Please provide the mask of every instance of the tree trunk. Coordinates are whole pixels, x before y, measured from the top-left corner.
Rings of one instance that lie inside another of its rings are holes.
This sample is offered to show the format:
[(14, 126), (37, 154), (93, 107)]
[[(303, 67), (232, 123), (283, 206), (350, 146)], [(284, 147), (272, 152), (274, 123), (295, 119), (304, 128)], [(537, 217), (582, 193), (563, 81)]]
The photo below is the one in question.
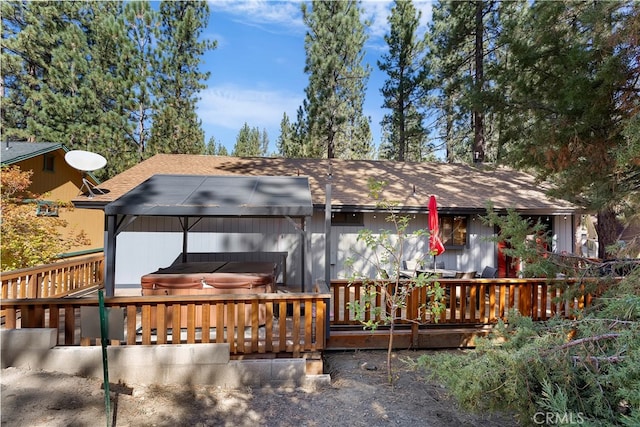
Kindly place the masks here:
[(607, 247), (617, 242), (619, 221), (617, 220), (616, 215), (612, 208), (607, 207), (597, 213), (597, 219), (596, 230), (598, 237), (598, 258), (605, 259), (611, 258), (614, 254), (607, 251)]
[(482, 92), (484, 80), (483, 69), (483, 36), (484, 32), (483, 19), (483, 1), (477, 0), (476, 3), (475, 28), (475, 76), (476, 98), (473, 109), (474, 136), (473, 159), (473, 163), (483, 163), (485, 154), (484, 149), (485, 142), (484, 139), (484, 118), (481, 104), (477, 99)]

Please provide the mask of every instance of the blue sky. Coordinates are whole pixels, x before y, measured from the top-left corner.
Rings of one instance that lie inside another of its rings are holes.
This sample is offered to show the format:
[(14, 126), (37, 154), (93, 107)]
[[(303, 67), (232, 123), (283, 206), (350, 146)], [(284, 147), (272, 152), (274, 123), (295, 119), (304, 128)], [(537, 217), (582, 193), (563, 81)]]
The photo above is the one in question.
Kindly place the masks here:
[[(206, 89), (200, 93), (201, 98), (197, 109), (205, 132), (205, 142), (213, 136), (218, 144), (223, 143), (231, 153), (240, 129), (246, 122), (251, 128), (256, 127), (267, 132), (270, 142), (269, 153), (276, 152), (276, 141), (280, 134), (280, 123), (285, 111), (291, 121), (295, 121), (298, 108), (302, 103), (309, 76), (304, 73), (305, 58), (304, 39), (306, 28), (302, 20), (299, 1), (266, 1), (250, 0), (236, 1), (214, 0), (209, 2), (210, 8), (209, 26), (202, 36), (217, 41), (218, 47), (205, 55), (201, 69), (211, 73)], [(374, 145), (378, 147), (380, 140), (380, 121), (385, 112), (381, 107), (382, 101), (379, 91), (386, 77), (377, 67), (376, 62), (387, 49), (383, 37), (388, 30), (387, 18), (392, 5), (392, 1), (380, 0), (368, 0), (361, 3), (366, 15), (362, 16), (372, 22), (368, 30), (369, 38), (365, 47), (365, 62), (369, 63), (372, 70), (365, 99), (364, 114), (370, 116)], [(431, 1), (414, 1), (414, 5), (422, 11), (422, 32), (431, 16)]]

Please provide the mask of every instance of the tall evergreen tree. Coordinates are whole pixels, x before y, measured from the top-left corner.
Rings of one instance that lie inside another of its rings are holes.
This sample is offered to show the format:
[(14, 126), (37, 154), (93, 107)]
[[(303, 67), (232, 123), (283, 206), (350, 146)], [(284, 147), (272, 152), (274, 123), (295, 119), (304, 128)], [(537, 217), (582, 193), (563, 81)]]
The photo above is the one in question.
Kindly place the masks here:
[(123, 4), (119, 2), (91, 2), (96, 12), (94, 18), (95, 32), (96, 36), (92, 38), (92, 61), (98, 74), (93, 80), (93, 88), (100, 103), (96, 105), (98, 124), (87, 149), (100, 153), (106, 157), (108, 161), (105, 168), (97, 172), (103, 180), (127, 169), (138, 162), (137, 151), (131, 141), (132, 125), (128, 112), (130, 105), (130, 99), (128, 95), (131, 91), (132, 83), (129, 77), (129, 54), (122, 54), (133, 51), (132, 41), (128, 38), (123, 13)]
[(83, 100), (78, 95), (86, 82), (82, 77), (88, 74), (89, 47), (85, 29), (86, 20), (81, 18), (81, 4), (54, 2), (15, 2), (2, 2), (2, 22), (3, 26), (2, 47), (3, 82), (3, 136), (34, 141), (70, 142), (63, 135), (69, 131), (72, 139), (77, 139), (75, 132), (67, 128), (68, 124), (59, 122), (60, 118), (65, 119), (74, 118), (83, 123)]
[(434, 5), (432, 23), (430, 27), (431, 52), (430, 57), (435, 69), (433, 76), (437, 89), (435, 106), (439, 112), (438, 127), (441, 131), (440, 137), (445, 141), (448, 161), (464, 161), (483, 162), (491, 150), (489, 158), (495, 161), (497, 140), (500, 128), (489, 95), (489, 88), (495, 88), (495, 76), (492, 71), (496, 69), (501, 58), (500, 54), (501, 48), (497, 43), (497, 35), (500, 27), (499, 14), (501, 3), (493, 0), (478, 0), (461, 2), (452, 0), (442, 0)]
[(511, 111), (505, 129), (505, 157), (514, 166), (536, 170), (542, 179), (548, 179), (556, 184), (554, 194), (574, 201), (598, 213), (597, 227), (601, 257), (607, 256), (606, 247), (617, 238), (617, 215), (628, 197), (640, 191), (640, 145), (632, 129), (637, 128), (640, 93), (638, 82), (640, 78), (638, 36), (637, 30), (640, 26), (640, 6), (634, 2), (588, 2), (559, 1), (534, 3), (528, 10), (527, 20), (505, 21), (508, 28), (508, 42), (511, 49), (511, 66), (504, 71), (504, 79), (510, 81), (511, 89), (506, 100)]
[(131, 49), (122, 52), (123, 58), (129, 63), (129, 67), (123, 71), (123, 77), (128, 87), (126, 95), (128, 100), (125, 112), (129, 117), (132, 127), (127, 139), (127, 144), (134, 152), (138, 163), (149, 156), (146, 152), (150, 137), (153, 108), (153, 78), (158, 70), (157, 44), (155, 45), (158, 36), (159, 26), (159, 17), (157, 12), (151, 8), (147, 0), (126, 3), (124, 11), (124, 20), (127, 30), (128, 37), (131, 41)]
[(213, 136), (209, 140), (206, 146), (204, 154), (209, 155), (229, 156), (229, 154), (226, 148), (222, 143), (218, 144)]
[(26, 121), (28, 116), (25, 110), (25, 103), (39, 78), (47, 65), (49, 49), (38, 41), (39, 30), (33, 31), (32, 37), (27, 37), (25, 29), (32, 25), (38, 25), (41, 21), (30, 4), (18, 1), (5, 1), (0, 4), (0, 11), (2, 19), (2, 33), (0, 59), (2, 66), (2, 79), (0, 88), (2, 99), (0, 106), (1, 116), (0, 125), (1, 135), (4, 140), (32, 140), (33, 136), (29, 134)]
[(291, 158), (300, 157), (295, 148), (300, 148), (294, 142), (294, 129), (287, 114), (285, 112), (282, 119), (280, 123), (280, 135), (276, 143), (279, 156)]
[(266, 131), (261, 133), (257, 127), (251, 128), (245, 122), (243, 126), (240, 130), (233, 150), (232, 155), (238, 157), (262, 157), (266, 156), (266, 151), (268, 148), (268, 138)]
[(96, 173), (104, 177), (121, 170), (117, 165), (123, 156), (114, 154), (113, 147), (127, 135), (127, 117), (122, 114), (126, 91), (120, 76), (121, 53), (129, 43), (122, 25), (116, 18), (120, 13), (122, 5), (118, 2), (3, 2), (2, 7), (3, 31), (2, 48), (3, 77), (2, 122), (3, 138), (36, 142), (47, 141), (63, 143), (68, 147), (99, 152), (108, 158), (108, 166)]
[(298, 115), (304, 117), (305, 123), (298, 125), (298, 129), (305, 131), (302, 139), (304, 147), (299, 151), (310, 157), (317, 157), (318, 152), (327, 157), (361, 158), (371, 156), (371, 137), (369, 121), (362, 113), (364, 94), (370, 71), (368, 66), (363, 66), (363, 48), (366, 38), (363, 24), (360, 20), (361, 10), (358, 2), (350, 0), (330, 2), (313, 0), (310, 11), (307, 4), (302, 4), (303, 19), (308, 28), (305, 38), (306, 63), (305, 71), (309, 76), (309, 83), (305, 90), (306, 98), (303, 104), (304, 113)]
[(202, 56), (207, 50), (215, 48), (215, 42), (198, 40), (207, 25), (209, 10), (207, 1), (163, 1), (160, 5), (160, 28), (158, 40), (159, 71), (154, 77), (155, 89), (155, 104), (148, 155), (160, 152), (169, 153), (188, 153), (199, 154), (204, 152), (204, 132), (196, 113), (197, 93), (205, 87), (202, 81), (208, 79), (209, 73), (201, 73), (198, 68), (202, 61)]
[(383, 107), (392, 111), (384, 116), (382, 123), (385, 130), (382, 157), (402, 161), (409, 160), (422, 162), (427, 151), (427, 141), (428, 133), (423, 124), (425, 118), (424, 101), (427, 95), (428, 67), (425, 54), (426, 46), (425, 41), (418, 39), (417, 31), (421, 14), (410, 0), (396, 0), (389, 17), (390, 31), (385, 37), (389, 50), (378, 63), (378, 67), (388, 75), (381, 92), (384, 100)]

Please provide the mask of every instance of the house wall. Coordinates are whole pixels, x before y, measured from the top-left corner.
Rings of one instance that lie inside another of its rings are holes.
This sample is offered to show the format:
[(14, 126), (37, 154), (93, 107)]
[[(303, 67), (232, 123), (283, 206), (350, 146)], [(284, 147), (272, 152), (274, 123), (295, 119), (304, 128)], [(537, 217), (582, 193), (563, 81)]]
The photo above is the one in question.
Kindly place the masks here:
[[(14, 164), (24, 171), (30, 170), (34, 173), (31, 178), (32, 182), (29, 191), (40, 196), (41, 199), (46, 200), (68, 203), (79, 194), (82, 183), (82, 175), (66, 163), (63, 150), (59, 150), (46, 154), (54, 157), (54, 164), (53, 171), (44, 170), (44, 155), (38, 156)], [(72, 236), (83, 230), (90, 243), (86, 245), (77, 245), (70, 248), (68, 252), (75, 252), (102, 248), (104, 241), (104, 214), (101, 210), (89, 209), (77, 209), (70, 206), (66, 208), (59, 208), (59, 217), (68, 222), (67, 226), (59, 230), (63, 236)]]
[(48, 200), (54, 200), (69, 201), (78, 195), (82, 182), (81, 174), (76, 170), (72, 168), (65, 162), (63, 150), (58, 150), (47, 154), (47, 156), (54, 156), (53, 171), (44, 170), (44, 155), (26, 159), (15, 164), (23, 171), (29, 170), (33, 171), (32, 180), (30, 191), (41, 195)]
[[(187, 251), (191, 253), (248, 252), (288, 252), (286, 284), (300, 284), (302, 275), (302, 240), (299, 232), (289, 220), (281, 218), (248, 219), (206, 218), (193, 225), (188, 235)], [(116, 238), (116, 285), (139, 285), (141, 276), (170, 265), (180, 259), (183, 238), (182, 227), (178, 218), (152, 217), (140, 217), (128, 226)], [(466, 248), (447, 250), (436, 259), (445, 263), (445, 268), (460, 271), (481, 271), (486, 266), (497, 266), (497, 251), (493, 242), (489, 241), (494, 232), (493, 228), (485, 226), (478, 217), (471, 217), (468, 222), (468, 232), (469, 242)], [(346, 263), (348, 258), (354, 258), (354, 266), (359, 271), (372, 277), (376, 274), (375, 255), (356, 239), (363, 226), (333, 226), (332, 233), (330, 265), (332, 278), (348, 278), (352, 274)], [(316, 212), (308, 225), (311, 241), (312, 280), (324, 279), (325, 251), (324, 212)], [(573, 244), (571, 217), (556, 216), (554, 220), (554, 250), (558, 252), (566, 250), (570, 252)], [(414, 260), (428, 255), (428, 241), (426, 237), (406, 240), (401, 259)], [(364, 214), (364, 227), (373, 230), (379, 230), (390, 226), (384, 215), (368, 213)], [(411, 233), (421, 228), (427, 229), (427, 215), (417, 215), (411, 221), (407, 231)]]
[[(331, 277), (344, 279), (352, 275), (352, 271), (345, 262), (352, 257), (354, 261), (353, 267), (367, 276), (374, 277), (376, 273), (376, 254), (366, 248), (364, 244), (357, 241), (359, 231), (364, 228), (375, 230), (389, 228), (390, 223), (386, 221), (384, 214), (376, 214), (366, 213), (364, 217), (364, 227), (348, 226), (334, 226), (332, 230), (331, 271)], [(468, 222), (468, 236), (469, 242), (466, 248), (450, 248), (436, 258), (436, 262), (444, 262), (445, 268), (462, 271), (481, 271), (485, 265), (496, 266), (497, 252), (493, 243), (484, 239), (493, 235), (493, 229), (482, 224), (479, 218), (473, 217)], [(431, 261), (428, 245), (428, 236), (407, 238), (399, 256), (400, 261), (424, 260)], [(428, 215), (424, 214), (412, 215), (406, 234), (411, 234), (420, 229), (428, 229)], [(314, 277), (320, 276), (315, 269), (322, 270), (321, 265), (314, 263)], [(324, 235), (322, 241), (322, 256), (324, 253)], [(383, 255), (379, 250), (378, 258)], [(324, 261), (324, 255), (319, 260)]]
[(573, 224), (575, 221), (575, 217), (571, 215), (553, 216), (553, 228), (554, 232), (553, 237), (553, 252), (558, 253), (576, 253), (574, 234), (574, 228)]

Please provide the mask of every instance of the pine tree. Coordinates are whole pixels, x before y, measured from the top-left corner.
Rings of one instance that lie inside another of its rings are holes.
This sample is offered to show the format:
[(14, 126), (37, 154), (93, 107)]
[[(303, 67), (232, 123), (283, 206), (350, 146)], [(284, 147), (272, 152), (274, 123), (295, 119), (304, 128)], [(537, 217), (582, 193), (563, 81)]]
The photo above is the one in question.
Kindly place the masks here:
[(277, 146), (278, 154), (283, 157), (288, 157), (292, 158), (299, 157), (294, 150), (293, 139), (294, 130), (288, 116), (285, 111), (282, 119), (280, 123), (280, 136), (279, 136), (276, 144)]
[(435, 107), (439, 112), (438, 127), (441, 131), (440, 138), (445, 141), (448, 161), (464, 161), (483, 162), (487, 156), (494, 161), (497, 155), (496, 148), (500, 129), (498, 116), (494, 114), (494, 104), (490, 99), (490, 88), (495, 88), (495, 76), (493, 71), (501, 59), (501, 48), (496, 42), (500, 26), (498, 13), (503, 4), (495, 1), (477, 0), (464, 2), (444, 0), (437, 3), (433, 9), (433, 19), (430, 29), (430, 59), (434, 67), (433, 77), (437, 88)]
[(428, 66), (425, 56), (426, 46), (424, 40), (418, 40), (417, 31), (421, 13), (415, 9), (412, 1), (396, 0), (389, 17), (390, 32), (384, 37), (390, 51), (382, 57), (382, 61), (378, 61), (378, 67), (388, 75), (381, 92), (384, 98), (383, 107), (392, 111), (385, 115), (381, 123), (386, 132), (381, 157), (401, 161), (423, 161), (427, 151), (427, 139), (428, 133), (423, 124), (425, 118), (424, 103), (427, 91)]
[(3, 28), (2, 52), (3, 74), (2, 130), (4, 138), (40, 142), (62, 142), (68, 147), (98, 152), (108, 158), (107, 168), (96, 172), (102, 178), (118, 172), (131, 163), (122, 164), (124, 157), (116, 147), (129, 133), (127, 116), (122, 113), (127, 91), (120, 76), (122, 52), (128, 44), (123, 26), (117, 18), (121, 11), (121, 4), (116, 2), (4, 2), (2, 6)]
[(127, 30), (128, 37), (131, 41), (131, 48), (121, 53), (129, 63), (129, 68), (122, 73), (128, 89), (126, 96), (128, 101), (124, 112), (129, 115), (132, 126), (132, 131), (128, 139), (128, 143), (135, 152), (138, 162), (148, 158), (146, 152), (151, 130), (151, 120), (153, 112), (153, 76), (158, 72), (158, 62), (155, 42), (158, 34), (158, 13), (151, 8), (147, 0), (126, 3), (124, 11), (124, 20)]
[(128, 37), (123, 18), (123, 4), (119, 2), (86, 2), (92, 5), (94, 12), (90, 29), (91, 62), (93, 73), (91, 77), (91, 88), (97, 101), (92, 107), (95, 114), (95, 121), (91, 133), (82, 148), (100, 153), (108, 159), (107, 166), (95, 173), (102, 179), (106, 179), (129, 168), (138, 161), (131, 143), (132, 125), (126, 112), (129, 99), (126, 94), (130, 91), (129, 81), (125, 78), (129, 64), (123, 52), (133, 51), (131, 41)]
[(1, 124), (3, 138), (23, 140), (34, 142), (38, 136), (28, 126), (32, 124), (40, 98), (39, 87), (47, 76), (53, 50), (56, 43), (58, 31), (54, 21), (56, 13), (51, 13), (54, 9), (48, 9), (42, 4), (14, 1), (1, 3), (2, 19), (2, 120)]
[(354, 1), (327, 2), (314, 0), (310, 10), (304, 2), (302, 6), (303, 19), (308, 28), (305, 38), (306, 63), (305, 71), (309, 76), (309, 83), (305, 90), (306, 98), (303, 104), (303, 114), (299, 114), (299, 118), (304, 117), (305, 123), (297, 125), (299, 130), (304, 130), (302, 137), (303, 147), (300, 151), (307, 157), (316, 157), (324, 152), (327, 157), (359, 158), (369, 156), (371, 151), (371, 137), (368, 118), (364, 117), (362, 110), (364, 94), (370, 71), (368, 66), (363, 66), (363, 48), (366, 37), (363, 24), (360, 20), (360, 8), (358, 2)]
[(508, 41), (512, 57), (511, 66), (504, 71), (504, 78), (512, 84), (507, 99), (511, 112), (505, 125), (506, 141), (504, 148), (507, 160), (516, 167), (534, 169), (541, 179), (551, 180), (555, 185), (554, 195), (564, 197), (598, 213), (597, 227), (601, 257), (607, 257), (606, 247), (617, 238), (617, 214), (629, 197), (640, 190), (640, 143), (629, 132), (637, 121), (637, 112), (640, 101), (637, 83), (640, 76), (638, 63), (639, 51), (637, 33), (640, 17), (640, 6), (633, 2), (612, 2), (578, 3), (570, 1), (534, 3), (528, 10), (527, 19), (509, 23)]
[(198, 68), (202, 61), (201, 57), (207, 50), (215, 48), (215, 42), (199, 41), (199, 37), (207, 24), (209, 13), (207, 1), (163, 1), (160, 5), (160, 27), (158, 42), (159, 69), (154, 78), (154, 97), (156, 101), (153, 114), (153, 123), (148, 149), (148, 156), (159, 152), (168, 153), (186, 153), (199, 154), (204, 152), (204, 132), (196, 113), (197, 93), (205, 87), (202, 81), (208, 79), (209, 73), (201, 73)]
[(209, 155), (229, 156), (228, 152), (226, 148), (222, 143), (218, 144), (213, 136), (211, 136), (206, 146), (204, 154)]
[(266, 156), (268, 155), (269, 143), (269, 139), (268, 134), (265, 128), (263, 128), (263, 130), (261, 134), (260, 135), (260, 148), (261, 156)]
[(268, 137), (265, 132), (260, 132), (257, 127), (252, 128), (245, 122), (243, 126), (240, 130), (233, 150), (232, 155), (238, 157), (263, 157), (266, 155), (266, 151), (268, 147)]

